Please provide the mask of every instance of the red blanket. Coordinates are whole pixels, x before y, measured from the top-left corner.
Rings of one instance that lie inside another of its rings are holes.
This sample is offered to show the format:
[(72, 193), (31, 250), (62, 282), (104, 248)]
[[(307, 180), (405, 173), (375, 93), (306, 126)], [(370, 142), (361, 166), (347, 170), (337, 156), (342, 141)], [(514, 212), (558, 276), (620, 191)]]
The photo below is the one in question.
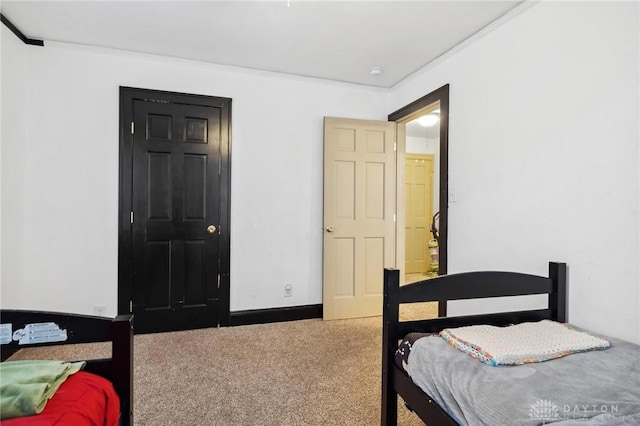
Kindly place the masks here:
[(47, 403), (43, 411), (37, 415), (11, 419), (0, 422), (2, 426), (82, 426), (86, 425), (107, 426), (117, 426), (120, 408), (119, 399), (111, 383), (104, 378), (93, 374), (81, 371), (69, 377), (60, 387), (54, 395)]

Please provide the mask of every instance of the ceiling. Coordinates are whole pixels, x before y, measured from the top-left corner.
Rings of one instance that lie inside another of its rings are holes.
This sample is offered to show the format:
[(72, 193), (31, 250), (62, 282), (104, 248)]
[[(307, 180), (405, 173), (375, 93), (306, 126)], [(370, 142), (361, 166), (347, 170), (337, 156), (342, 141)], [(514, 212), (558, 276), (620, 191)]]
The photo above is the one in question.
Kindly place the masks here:
[[(29, 38), (53, 41), (112, 48), (233, 66), (389, 88), (467, 39), (523, 2), (512, 0), (486, 1), (317, 1), (295, 0), (261, 1), (21, 1), (3, 0), (0, 4), (1, 13)], [(368, 70), (373, 66), (382, 67), (384, 71), (380, 76), (370, 76)]]

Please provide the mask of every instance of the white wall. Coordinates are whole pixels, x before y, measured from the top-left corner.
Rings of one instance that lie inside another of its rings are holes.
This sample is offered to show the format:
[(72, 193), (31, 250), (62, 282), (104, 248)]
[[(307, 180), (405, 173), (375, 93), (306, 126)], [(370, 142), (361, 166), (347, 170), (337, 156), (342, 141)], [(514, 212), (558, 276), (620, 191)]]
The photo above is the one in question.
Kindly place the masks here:
[[(231, 310), (321, 303), (322, 117), (326, 115), (379, 119), (446, 83), (450, 83), (450, 186), (456, 190), (456, 202), (449, 206), (449, 270), (500, 269), (545, 274), (548, 259), (569, 263), (569, 318), (574, 324), (640, 342), (639, 205), (639, 31), (637, 3), (587, 2), (541, 3), (535, 4), (451, 56), (428, 67), (387, 92), (364, 87), (249, 72), (183, 61), (54, 44), (42, 48), (19, 46), (2, 32), (2, 306), (53, 309), (92, 313), (94, 304), (107, 304), (107, 314), (115, 314), (117, 270), (118, 85), (233, 97)], [(293, 283), (293, 298), (282, 298), (284, 281)], [(470, 308), (451, 306), (452, 314)]]
[[(324, 115), (385, 120), (388, 91), (367, 87), (247, 71), (177, 60), (46, 42), (45, 48), (2, 50), (3, 60), (26, 54), (28, 65), (26, 72), (7, 74), (7, 85), (17, 85), (14, 93), (7, 94), (7, 102), (19, 104), (24, 96), (18, 88), (26, 85), (26, 99), (25, 126), (15, 125), (16, 132), (26, 127), (26, 139), (2, 138), (3, 152), (20, 151), (21, 163), (3, 172), (3, 228), (11, 228), (11, 234), (3, 234), (3, 307), (45, 309), (93, 314), (94, 305), (105, 305), (108, 316), (116, 313), (117, 289), (118, 130), (119, 85), (232, 98), (231, 311), (322, 303), (322, 143)], [(284, 298), (284, 283), (293, 284), (293, 297)]]
[[(14, 226), (17, 222), (22, 221), (25, 207), (24, 192), (24, 182), (13, 178), (22, 172), (26, 159), (25, 143), (26, 139), (26, 81), (24, 77), (27, 69), (27, 52), (33, 47), (27, 47), (4, 26), (0, 24), (2, 28), (0, 33), (2, 53), (0, 86), (1, 94), (1, 111), (0, 178), (0, 293), (2, 300), (15, 300), (21, 297), (22, 285), (3, 285), (10, 281), (21, 282), (21, 274), (27, 266), (26, 260), (17, 254), (23, 241), (23, 226)], [(15, 271), (9, 280), (6, 275)]]
[[(640, 343), (639, 139), (639, 11), (637, 2), (542, 2), (527, 8), (473, 43), (397, 85), (392, 92), (390, 110), (394, 110), (443, 85), (450, 83), (449, 186), (455, 188), (457, 201), (449, 208), (449, 272), (483, 269), (514, 270), (546, 275), (548, 260), (566, 261), (569, 269), (569, 318), (572, 323)], [(450, 304), (451, 314), (485, 309), (486, 305)], [(530, 304), (521, 300), (515, 305)]]

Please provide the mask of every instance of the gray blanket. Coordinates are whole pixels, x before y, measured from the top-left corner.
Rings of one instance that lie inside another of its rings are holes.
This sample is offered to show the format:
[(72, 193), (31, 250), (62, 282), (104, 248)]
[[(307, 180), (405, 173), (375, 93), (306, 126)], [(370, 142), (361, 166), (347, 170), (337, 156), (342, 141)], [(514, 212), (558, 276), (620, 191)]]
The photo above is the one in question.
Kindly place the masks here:
[(428, 394), (460, 424), (473, 426), (528, 425), (554, 424), (559, 426), (580, 425), (640, 425), (640, 346), (624, 341), (610, 338), (613, 345), (607, 350), (574, 354), (547, 362), (514, 366), (495, 367), (483, 364), (451, 346), (438, 336), (430, 336), (416, 340), (409, 355), (408, 372), (413, 381)]

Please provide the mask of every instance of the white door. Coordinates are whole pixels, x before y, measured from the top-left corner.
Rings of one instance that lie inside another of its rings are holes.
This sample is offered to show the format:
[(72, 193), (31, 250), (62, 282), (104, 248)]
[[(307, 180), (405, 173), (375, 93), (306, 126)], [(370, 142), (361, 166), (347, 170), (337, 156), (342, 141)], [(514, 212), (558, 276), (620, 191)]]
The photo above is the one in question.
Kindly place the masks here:
[(382, 302), (383, 267), (395, 267), (396, 259), (395, 222), (396, 200), (396, 124), (392, 122), (373, 121), (326, 117), (324, 128), (324, 229), (323, 266), (323, 316), (325, 320), (363, 317), (382, 315)]

